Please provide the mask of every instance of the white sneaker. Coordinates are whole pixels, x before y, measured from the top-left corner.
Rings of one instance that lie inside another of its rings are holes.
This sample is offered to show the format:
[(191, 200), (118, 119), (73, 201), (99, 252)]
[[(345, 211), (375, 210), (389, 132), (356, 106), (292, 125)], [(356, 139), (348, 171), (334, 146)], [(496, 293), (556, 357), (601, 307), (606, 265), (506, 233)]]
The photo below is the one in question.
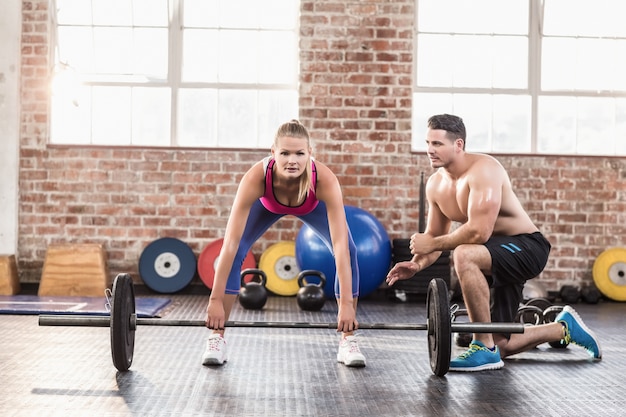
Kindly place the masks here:
[(202, 362), (204, 366), (218, 365), (222, 365), (227, 359), (226, 346), (226, 342), (224, 338), (218, 333), (213, 333), (207, 340), (207, 344), (206, 349), (203, 355)]
[(350, 367), (362, 367), (366, 365), (366, 361), (364, 356), (361, 352), (358, 346), (357, 340), (355, 336), (347, 336), (340, 341), (339, 348), (337, 355), (337, 361), (342, 363)]

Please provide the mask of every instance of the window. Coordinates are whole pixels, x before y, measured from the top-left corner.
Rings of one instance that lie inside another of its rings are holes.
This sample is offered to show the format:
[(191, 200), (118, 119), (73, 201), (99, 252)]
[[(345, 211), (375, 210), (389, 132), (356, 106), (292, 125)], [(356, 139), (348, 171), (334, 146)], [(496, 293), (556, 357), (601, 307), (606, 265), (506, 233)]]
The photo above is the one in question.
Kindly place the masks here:
[(626, 27), (619, 21), (626, 11), (626, 3), (609, 0), (476, 0), (469, 2), (462, 0), (417, 0), (416, 58), (413, 103), (413, 150), (425, 151), (424, 137), (428, 116), (439, 113), (453, 113), (463, 117), (468, 131), (468, 147), (473, 151), (503, 153), (572, 154), (597, 155), (626, 155), (626, 78), (621, 75), (626, 73)]
[(298, 32), (299, 2), (292, 0), (120, 0), (55, 0), (53, 21), (55, 45), (55, 64), (52, 106), (51, 143), (110, 145), (264, 148), (270, 147), (277, 125), (298, 116)]

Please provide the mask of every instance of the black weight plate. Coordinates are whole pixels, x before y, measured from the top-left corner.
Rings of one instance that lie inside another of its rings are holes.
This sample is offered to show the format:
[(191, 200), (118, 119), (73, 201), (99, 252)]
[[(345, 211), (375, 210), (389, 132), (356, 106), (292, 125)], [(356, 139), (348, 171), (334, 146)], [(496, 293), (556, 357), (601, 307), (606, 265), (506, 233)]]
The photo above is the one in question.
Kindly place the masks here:
[(119, 274), (115, 279), (113, 285), (112, 292), (110, 333), (111, 339), (111, 348), (113, 364), (119, 371), (124, 372), (128, 370), (132, 364), (134, 349), (135, 333), (134, 326), (131, 326), (131, 320), (135, 314), (135, 303), (134, 290), (131, 277), (127, 274)]
[(196, 273), (197, 265), (197, 261), (195, 255), (190, 247), (184, 242), (178, 239), (165, 237), (158, 239), (152, 242), (145, 248), (140, 257), (139, 262), (139, 273), (146, 286), (155, 291), (161, 293), (174, 293), (183, 289), (192, 281)]
[(543, 323), (543, 310), (537, 306), (531, 305), (525, 305), (520, 307), (519, 307), (515, 317), (515, 321), (523, 324), (534, 325), (538, 325)]
[(553, 305), (553, 303), (549, 300), (543, 297), (535, 297), (537, 298), (532, 298), (524, 304), (527, 306), (533, 306), (537, 307), (543, 311), (544, 310)]
[(428, 314), (427, 321), (428, 325), (427, 328), (430, 365), (434, 374), (438, 376), (443, 376), (448, 372), (450, 363), (452, 342), (451, 331), (451, 319), (447, 285), (443, 279), (435, 278), (429, 282), (427, 293), (427, 310)]

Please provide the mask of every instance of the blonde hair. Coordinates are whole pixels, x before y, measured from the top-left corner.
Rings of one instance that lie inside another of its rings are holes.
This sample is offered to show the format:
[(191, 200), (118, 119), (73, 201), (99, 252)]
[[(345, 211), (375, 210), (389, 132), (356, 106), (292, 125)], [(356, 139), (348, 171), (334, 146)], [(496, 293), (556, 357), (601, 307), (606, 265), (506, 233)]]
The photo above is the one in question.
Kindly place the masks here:
[[(305, 139), (307, 143), (308, 151), (312, 148), (308, 131), (298, 120), (294, 119), (281, 125), (278, 129), (275, 136), (273, 146), (275, 150), (278, 146), (278, 140), (283, 137), (291, 137)], [(309, 191), (313, 190), (312, 169), (310, 159), (306, 165), (304, 174), (301, 176), (300, 181), (298, 195), (298, 202), (303, 202), (308, 196)]]

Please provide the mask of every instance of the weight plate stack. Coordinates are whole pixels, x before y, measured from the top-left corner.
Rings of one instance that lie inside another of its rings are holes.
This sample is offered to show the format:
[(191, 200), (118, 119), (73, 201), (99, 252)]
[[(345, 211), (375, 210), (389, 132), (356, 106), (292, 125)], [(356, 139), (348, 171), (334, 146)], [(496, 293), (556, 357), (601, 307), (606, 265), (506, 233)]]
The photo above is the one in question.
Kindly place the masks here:
[(196, 273), (196, 269), (197, 263), (195, 255), (190, 247), (179, 239), (166, 237), (158, 239), (152, 242), (145, 248), (140, 257), (139, 262), (139, 274), (146, 286), (155, 291), (161, 293), (174, 293), (183, 289), (192, 281)]

